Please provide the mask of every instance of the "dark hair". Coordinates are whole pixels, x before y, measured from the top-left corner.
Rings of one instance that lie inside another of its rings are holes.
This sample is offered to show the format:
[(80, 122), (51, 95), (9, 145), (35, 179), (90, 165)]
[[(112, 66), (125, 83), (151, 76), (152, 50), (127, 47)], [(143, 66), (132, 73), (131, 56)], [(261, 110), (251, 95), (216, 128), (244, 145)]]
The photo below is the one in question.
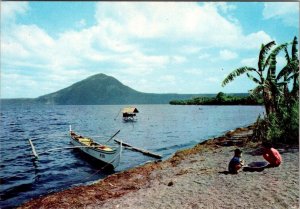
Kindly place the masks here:
[(234, 151), (235, 155), (239, 155), (243, 152), (239, 149), (235, 149)]
[(263, 141), (262, 146), (269, 149), (273, 147), (271, 143), (269, 142), (264, 142)]

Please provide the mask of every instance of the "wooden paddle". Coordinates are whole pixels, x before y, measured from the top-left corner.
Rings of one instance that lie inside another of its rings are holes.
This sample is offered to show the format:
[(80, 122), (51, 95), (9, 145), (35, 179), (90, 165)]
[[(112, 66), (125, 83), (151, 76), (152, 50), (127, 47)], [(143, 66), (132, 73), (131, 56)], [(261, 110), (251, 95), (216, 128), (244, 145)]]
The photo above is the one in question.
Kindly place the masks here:
[(108, 142), (116, 136), (120, 131), (119, 129), (111, 138), (106, 141), (106, 144)]

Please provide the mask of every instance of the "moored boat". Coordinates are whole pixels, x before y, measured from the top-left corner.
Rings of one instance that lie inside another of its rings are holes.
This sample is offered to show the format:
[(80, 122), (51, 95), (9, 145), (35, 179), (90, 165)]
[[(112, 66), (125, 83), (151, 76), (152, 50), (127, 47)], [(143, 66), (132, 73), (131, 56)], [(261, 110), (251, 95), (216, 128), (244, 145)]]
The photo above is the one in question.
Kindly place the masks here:
[(138, 113), (140, 112), (136, 109), (138, 108), (132, 107), (127, 107), (122, 110), (123, 116), (123, 121), (126, 122), (133, 122), (137, 121), (136, 114), (137, 113)]
[(80, 150), (86, 154), (113, 167), (114, 168), (115, 168), (119, 165), (122, 149), (122, 143), (118, 146), (113, 146), (101, 144), (94, 141), (93, 139), (76, 134), (74, 131), (70, 130), (71, 143)]

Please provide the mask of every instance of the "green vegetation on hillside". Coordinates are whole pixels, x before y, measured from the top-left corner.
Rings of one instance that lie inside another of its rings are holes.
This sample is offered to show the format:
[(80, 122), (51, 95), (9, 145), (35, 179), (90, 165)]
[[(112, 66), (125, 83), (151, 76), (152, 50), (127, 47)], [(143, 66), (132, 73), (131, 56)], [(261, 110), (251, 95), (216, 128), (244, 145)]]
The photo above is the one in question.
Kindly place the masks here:
[[(298, 45), (297, 37), (294, 37), (293, 42), (282, 44), (274, 48), (276, 44), (274, 41), (262, 46), (258, 58), (258, 67), (254, 68), (245, 66), (237, 69), (230, 73), (224, 80), (222, 84), (224, 86), (239, 76), (246, 73), (249, 79), (256, 83), (257, 87), (251, 91), (253, 96), (261, 96), (266, 110), (266, 114), (264, 118), (259, 117), (256, 124), (257, 125), (254, 134), (256, 140), (260, 140), (271, 141), (277, 143), (299, 143), (298, 138), (299, 140), (299, 64), (297, 44)], [(277, 57), (280, 52), (285, 53), (286, 62), (285, 66), (280, 70), (278, 72), (277, 63)]]
[(257, 97), (254, 97), (250, 95), (228, 95), (222, 92), (220, 92), (214, 97), (196, 97), (191, 99), (185, 100), (173, 100), (169, 102), (172, 105), (261, 105), (262, 103), (262, 99)]

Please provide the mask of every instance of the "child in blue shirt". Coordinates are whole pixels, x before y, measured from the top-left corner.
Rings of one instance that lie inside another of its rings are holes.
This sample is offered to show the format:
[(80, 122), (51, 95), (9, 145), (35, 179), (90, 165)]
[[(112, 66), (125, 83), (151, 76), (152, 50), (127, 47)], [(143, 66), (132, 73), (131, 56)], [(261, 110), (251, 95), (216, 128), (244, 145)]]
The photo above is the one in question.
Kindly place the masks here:
[(235, 149), (234, 153), (234, 157), (231, 160), (228, 167), (229, 173), (233, 174), (237, 174), (240, 169), (241, 169), (244, 164), (244, 162), (241, 158), (242, 154), (242, 151), (239, 149)]

